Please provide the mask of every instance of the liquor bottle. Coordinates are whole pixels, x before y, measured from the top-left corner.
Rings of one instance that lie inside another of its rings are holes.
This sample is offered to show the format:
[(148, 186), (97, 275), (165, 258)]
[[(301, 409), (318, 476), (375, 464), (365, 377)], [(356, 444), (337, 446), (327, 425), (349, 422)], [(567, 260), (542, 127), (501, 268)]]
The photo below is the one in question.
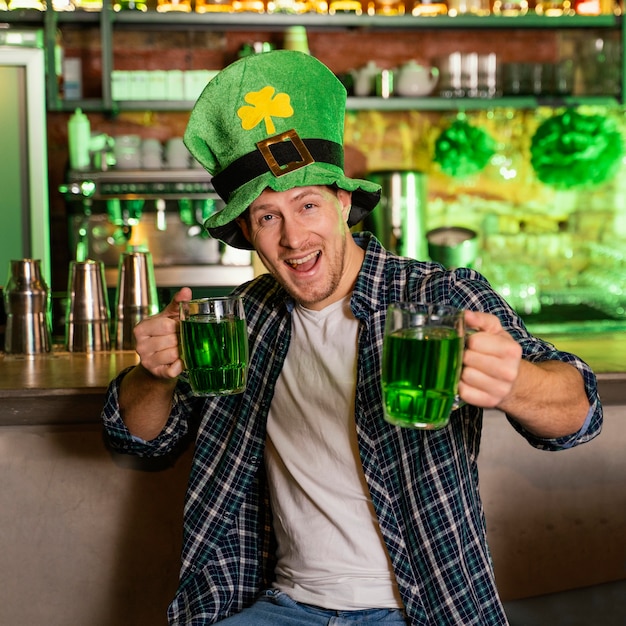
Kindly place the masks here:
[(191, 0), (157, 0), (156, 12), (182, 12), (187, 13), (191, 12), (192, 8), (191, 4)]
[[(209, 13), (229, 13), (234, 11), (231, 0), (195, 0), (195, 12), (200, 14)], [(173, 5), (172, 0), (162, 0), (164, 2), (168, 2)], [(157, 7), (157, 11), (163, 11), (159, 7)], [(173, 11), (174, 9), (170, 7), (169, 11)], [(158, 0), (160, 4), (161, 0)]]
[(411, 8), (411, 14), (414, 16), (424, 17), (442, 15), (447, 15), (448, 11), (448, 3), (441, 0), (415, 0)]
[(576, 14), (583, 15), (606, 15), (619, 14), (619, 8), (614, 0), (577, 0), (572, 3)]
[(468, 15), (485, 16), (490, 14), (490, 6), (488, 0), (448, 0), (448, 15), (452, 16), (463, 15)]
[(405, 11), (405, 4), (404, 0), (369, 0), (367, 7), (367, 13), (370, 15), (384, 15), (389, 16), (404, 15)]
[(543, 15), (551, 17), (557, 17), (565, 15), (572, 15), (574, 12), (570, 0), (538, 0), (535, 7), (535, 12), (539, 15)]
[(80, 9), (84, 11), (98, 12), (102, 10), (103, 5), (102, 0), (74, 0), (74, 3), (77, 9)]
[(232, 8), (234, 12), (243, 12), (262, 13), (266, 13), (266, 6), (264, 0), (232, 0)]
[(528, 0), (495, 0), (492, 11), (495, 15), (506, 16), (517, 16), (526, 15), (528, 12)]
[(42, 11), (46, 11), (46, 3), (42, 0), (11, 0), (8, 4), (8, 9), (11, 10), (30, 9)]
[(148, 8), (145, 0), (117, 0), (114, 4), (113, 8), (116, 12), (123, 11), (135, 11), (146, 12)]
[(363, 12), (363, 7), (360, 0), (330, 0), (328, 7), (328, 12), (332, 15), (338, 13), (352, 13), (360, 16)]
[(301, 14), (307, 12), (307, 6), (302, 0), (268, 0), (266, 7), (266, 13), (271, 14), (283, 13), (286, 14)]
[(148, 6), (144, 0), (117, 0), (113, 6), (113, 11), (140, 11), (144, 13), (148, 10)]

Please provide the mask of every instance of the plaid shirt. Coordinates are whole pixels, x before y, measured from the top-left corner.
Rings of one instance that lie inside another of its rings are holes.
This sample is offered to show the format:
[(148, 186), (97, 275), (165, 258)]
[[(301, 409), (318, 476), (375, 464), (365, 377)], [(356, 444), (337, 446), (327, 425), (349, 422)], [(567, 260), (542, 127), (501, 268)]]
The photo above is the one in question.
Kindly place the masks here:
[[(519, 342), (528, 361), (555, 359), (573, 364), (582, 374), (592, 408), (581, 432), (558, 439), (537, 439), (512, 421), (513, 426), (535, 447), (550, 450), (568, 448), (593, 438), (601, 430), (602, 414), (593, 373), (583, 361), (529, 335), (519, 318), (478, 273), (468, 268), (445, 272), (439, 265), (401, 258), (386, 252), (374, 238), (365, 233), (354, 237), (367, 251), (350, 303), (359, 325), (357, 385), (354, 414), (364, 472), (411, 626), (458, 626), (507, 624), (496, 590), (487, 542), (483, 509), (478, 490), (477, 462), (483, 411), (468, 404), (455, 412), (447, 428), (429, 432), (395, 427), (383, 420), (380, 374), (385, 311), (390, 302), (402, 300), (443, 302), (460, 308), (485, 311), (498, 315), (504, 328)], [(180, 587), (169, 609), (170, 624), (211, 624), (251, 604), (263, 588), (271, 584), (273, 573), (271, 521), (263, 463), (267, 414), (289, 344), (292, 301), (268, 274), (238, 288), (244, 298), (251, 350), (249, 382), (243, 395), (206, 399), (193, 397), (184, 376), (180, 376), (169, 421), (157, 439), (144, 443), (130, 436), (119, 415), (117, 399), (120, 377), (111, 383), (103, 416), (110, 442), (119, 451), (149, 456), (171, 453), (184, 436), (197, 429), (195, 453), (186, 500)]]

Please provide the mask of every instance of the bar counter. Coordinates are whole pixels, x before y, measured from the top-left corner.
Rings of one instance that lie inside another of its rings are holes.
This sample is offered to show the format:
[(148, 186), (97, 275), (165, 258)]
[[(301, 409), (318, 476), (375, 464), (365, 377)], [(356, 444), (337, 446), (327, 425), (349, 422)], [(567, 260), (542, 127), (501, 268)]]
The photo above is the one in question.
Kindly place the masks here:
[[(56, 349), (52, 354), (30, 358), (0, 354), (0, 527), (0, 547), (5, 571), (12, 573), (0, 587), (1, 624), (133, 626), (139, 624), (166, 626), (166, 607), (177, 587), (185, 490), (194, 454), (191, 445), (176, 459), (154, 466), (152, 460), (115, 454), (104, 446), (100, 416), (107, 384), (121, 369), (138, 361), (134, 351), (74, 355)], [(505, 602), (531, 598), (623, 580), (626, 530), (626, 334), (604, 335), (551, 336), (554, 345), (577, 353), (597, 371), (605, 411), (603, 435), (566, 453), (548, 453), (531, 448), (496, 410), (486, 411), (479, 463), (481, 490), (488, 526), (488, 535), (500, 594)], [(557, 622), (546, 617), (510, 623), (534, 626)], [(564, 617), (561, 605), (556, 621)], [(598, 623), (594, 616), (584, 623)]]
[[(49, 354), (31, 357), (0, 354), (0, 425), (44, 425), (98, 422), (105, 391), (110, 380), (125, 367), (137, 363), (137, 357), (134, 351), (116, 351), (87, 354), (83, 353), (70, 353), (56, 349)], [(573, 352), (590, 364), (598, 376), (601, 397), (605, 405), (626, 405), (626, 333), (551, 335), (545, 338), (561, 349)]]

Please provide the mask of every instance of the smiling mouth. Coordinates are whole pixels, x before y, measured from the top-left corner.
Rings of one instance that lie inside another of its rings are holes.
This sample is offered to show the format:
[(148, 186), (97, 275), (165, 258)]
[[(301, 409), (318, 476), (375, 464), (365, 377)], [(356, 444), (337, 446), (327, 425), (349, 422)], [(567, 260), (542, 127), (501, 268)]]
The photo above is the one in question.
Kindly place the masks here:
[(285, 260), (285, 263), (294, 269), (303, 270), (308, 269), (314, 265), (318, 258), (321, 253), (320, 251), (316, 251), (311, 253), (304, 257), (297, 259), (289, 259)]

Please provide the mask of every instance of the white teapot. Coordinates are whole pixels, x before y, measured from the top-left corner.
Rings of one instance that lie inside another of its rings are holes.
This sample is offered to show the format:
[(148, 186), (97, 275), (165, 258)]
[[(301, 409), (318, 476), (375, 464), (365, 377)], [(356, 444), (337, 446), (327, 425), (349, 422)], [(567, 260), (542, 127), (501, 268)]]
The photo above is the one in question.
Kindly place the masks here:
[(415, 61), (411, 60), (402, 65), (397, 71), (396, 88), (396, 93), (401, 96), (418, 97), (429, 95), (433, 90), (438, 80), (439, 74), (439, 70), (435, 67), (424, 67)]
[(381, 70), (374, 61), (369, 61), (366, 65), (360, 68), (351, 70), (350, 71), (353, 81), (353, 85), (354, 95), (358, 97), (373, 95), (375, 88), (375, 79)]

